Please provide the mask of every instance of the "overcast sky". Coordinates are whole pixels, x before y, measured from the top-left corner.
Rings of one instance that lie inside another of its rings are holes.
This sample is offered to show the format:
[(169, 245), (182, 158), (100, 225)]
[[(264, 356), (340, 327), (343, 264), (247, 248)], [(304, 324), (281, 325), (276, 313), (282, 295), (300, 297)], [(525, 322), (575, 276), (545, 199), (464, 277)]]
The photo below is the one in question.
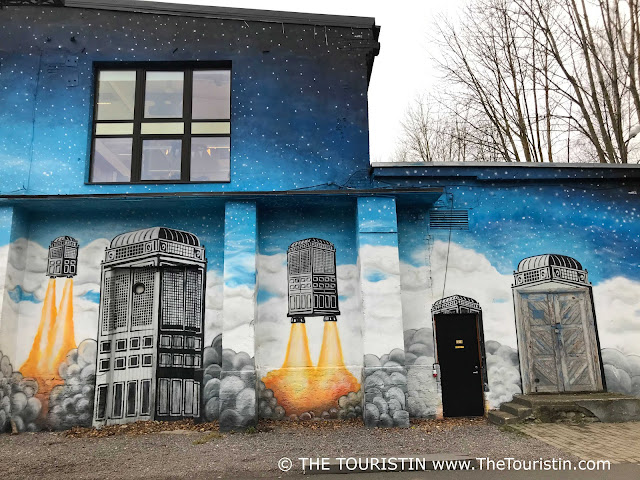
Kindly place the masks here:
[(451, 14), (456, 6), (461, 4), (466, 0), (449, 0), (445, 2), (436, 2), (413, 0), (381, 1), (377, 0), (331, 0), (315, 1), (273, 0), (267, 1), (247, 0), (159, 0), (172, 3), (199, 4), (232, 7), (373, 17), (381, 28), (380, 40), (381, 51), (375, 62), (369, 92), (369, 109), (371, 161), (388, 161), (393, 153), (401, 131), (400, 123), (408, 105), (415, 97), (427, 92), (437, 80), (437, 74), (430, 59), (428, 32), (436, 15), (441, 12)]

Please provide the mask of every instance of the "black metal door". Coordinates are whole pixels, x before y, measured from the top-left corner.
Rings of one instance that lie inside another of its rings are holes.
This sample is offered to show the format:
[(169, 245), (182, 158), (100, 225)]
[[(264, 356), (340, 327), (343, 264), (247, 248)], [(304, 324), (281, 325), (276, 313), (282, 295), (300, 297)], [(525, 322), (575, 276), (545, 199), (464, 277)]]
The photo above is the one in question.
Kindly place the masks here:
[(478, 329), (478, 314), (436, 314), (434, 318), (436, 333), (437, 349), (441, 380), (443, 408), (444, 417), (480, 416), (484, 415), (484, 404)]

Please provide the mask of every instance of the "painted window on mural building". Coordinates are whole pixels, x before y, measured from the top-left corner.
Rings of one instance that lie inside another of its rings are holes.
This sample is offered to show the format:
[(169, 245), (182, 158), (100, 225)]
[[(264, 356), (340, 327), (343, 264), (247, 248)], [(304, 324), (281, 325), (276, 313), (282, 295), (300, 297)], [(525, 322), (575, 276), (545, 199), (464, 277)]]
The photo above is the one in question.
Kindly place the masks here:
[(165, 183), (226, 182), (230, 180), (230, 111), (231, 73), (228, 66), (204, 68), (167, 68), (167, 63), (161, 67), (133, 68), (97, 68), (96, 73), (96, 87), (90, 181), (94, 183)]

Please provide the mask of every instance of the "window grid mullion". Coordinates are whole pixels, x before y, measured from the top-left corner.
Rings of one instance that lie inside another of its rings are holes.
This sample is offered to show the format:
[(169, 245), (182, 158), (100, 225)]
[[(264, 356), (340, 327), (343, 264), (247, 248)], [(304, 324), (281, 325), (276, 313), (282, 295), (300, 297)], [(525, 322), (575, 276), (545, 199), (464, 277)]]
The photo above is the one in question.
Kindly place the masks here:
[(184, 122), (181, 169), (181, 180), (185, 182), (190, 181), (190, 175), (191, 139), (192, 105), (193, 81), (193, 69), (185, 69), (184, 76), (183, 105), (183, 118)]
[[(192, 134), (193, 111), (193, 85), (194, 69), (184, 65), (179, 69), (184, 73), (183, 102), (183, 134), (172, 138), (181, 139), (182, 144), (180, 180), (178, 182), (165, 180), (145, 181), (141, 179), (142, 166), (143, 144), (145, 139), (167, 139), (171, 136), (162, 134), (142, 135), (142, 126), (145, 121), (152, 123), (166, 123), (168, 119), (145, 119), (145, 104), (147, 67), (129, 68), (136, 71), (136, 76), (133, 124), (133, 135), (123, 134), (108, 134), (96, 135), (97, 123), (113, 124), (132, 123), (128, 120), (107, 120), (99, 122), (96, 115), (97, 109), (97, 99), (99, 84), (99, 73), (97, 73), (94, 88), (95, 95), (93, 109), (93, 127), (91, 133), (91, 155), (89, 173), (89, 183), (93, 183), (93, 164), (96, 138), (131, 138), (131, 165), (130, 178), (128, 182), (95, 182), (99, 183), (123, 183), (134, 184), (155, 183), (210, 183), (197, 181), (191, 182), (191, 138), (196, 137), (213, 137), (230, 138), (230, 134), (216, 133), (204, 134), (206, 133)], [(230, 119), (210, 118), (208, 119), (198, 119), (203, 122), (230, 122)]]
[(131, 182), (140, 182), (141, 177), (142, 159), (142, 146), (141, 125), (143, 120), (146, 89), (146, 71), (142, 68), (136, 70), (136, 86), (134, 110), (134, 124), (131, 169)]

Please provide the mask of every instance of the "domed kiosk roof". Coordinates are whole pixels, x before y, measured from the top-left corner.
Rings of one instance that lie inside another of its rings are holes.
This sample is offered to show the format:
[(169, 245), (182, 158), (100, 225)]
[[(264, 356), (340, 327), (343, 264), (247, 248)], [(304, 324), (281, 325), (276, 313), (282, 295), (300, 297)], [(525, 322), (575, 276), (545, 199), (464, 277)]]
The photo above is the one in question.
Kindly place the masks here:
[(60, 236), (56, 238), (51, 242), (52, 245), (57, 244), (61, 244), (69, 242), (76, 242), (77, 244), (77, 240), (75, 238), (68, 236)]
[(520, 261), (518, 265), (517, 272), (523, 272), (549, 266), (557, 266), (579, 270), (583, 270), (582, 265), (578, 261), (571, 257), (557, 254), (544, 254), (526, 258)]
[(587, 272), (580, 263), (575, 259), (565, 255), (551, 254), (544, 254), (526, 258), (520, 261), (517, 269), (514, 273), (514, 287), (526, 286), (536, 284), (556, 282), (567, 284), (589, 285)]
[(441, 299), (434, 302), (431, 310), (432, 314), (443, 313), (459, 313), (480, 312), (481, 308), (478, 302), (472, 298), (460, 295), (453, 295)]
[(153, 227), (150, 228), (124, 233), (114, 237), (110, 244), (110, 248), (118, 247), (155, 239), (160, 239), (169, 240), (193, 246), (201, 246), (197, 236), (191, 233), (164, 227)]
[(294, 242), (289, 246), (289, 250), (296, 250), (304, 248), (311, 246), (320, 246), (326, 249), (336, 250), (335, 249), (334, 245), (330, 242), (326, 240), (318, 238), (306, 238), (308, 239), (299, 240)]

